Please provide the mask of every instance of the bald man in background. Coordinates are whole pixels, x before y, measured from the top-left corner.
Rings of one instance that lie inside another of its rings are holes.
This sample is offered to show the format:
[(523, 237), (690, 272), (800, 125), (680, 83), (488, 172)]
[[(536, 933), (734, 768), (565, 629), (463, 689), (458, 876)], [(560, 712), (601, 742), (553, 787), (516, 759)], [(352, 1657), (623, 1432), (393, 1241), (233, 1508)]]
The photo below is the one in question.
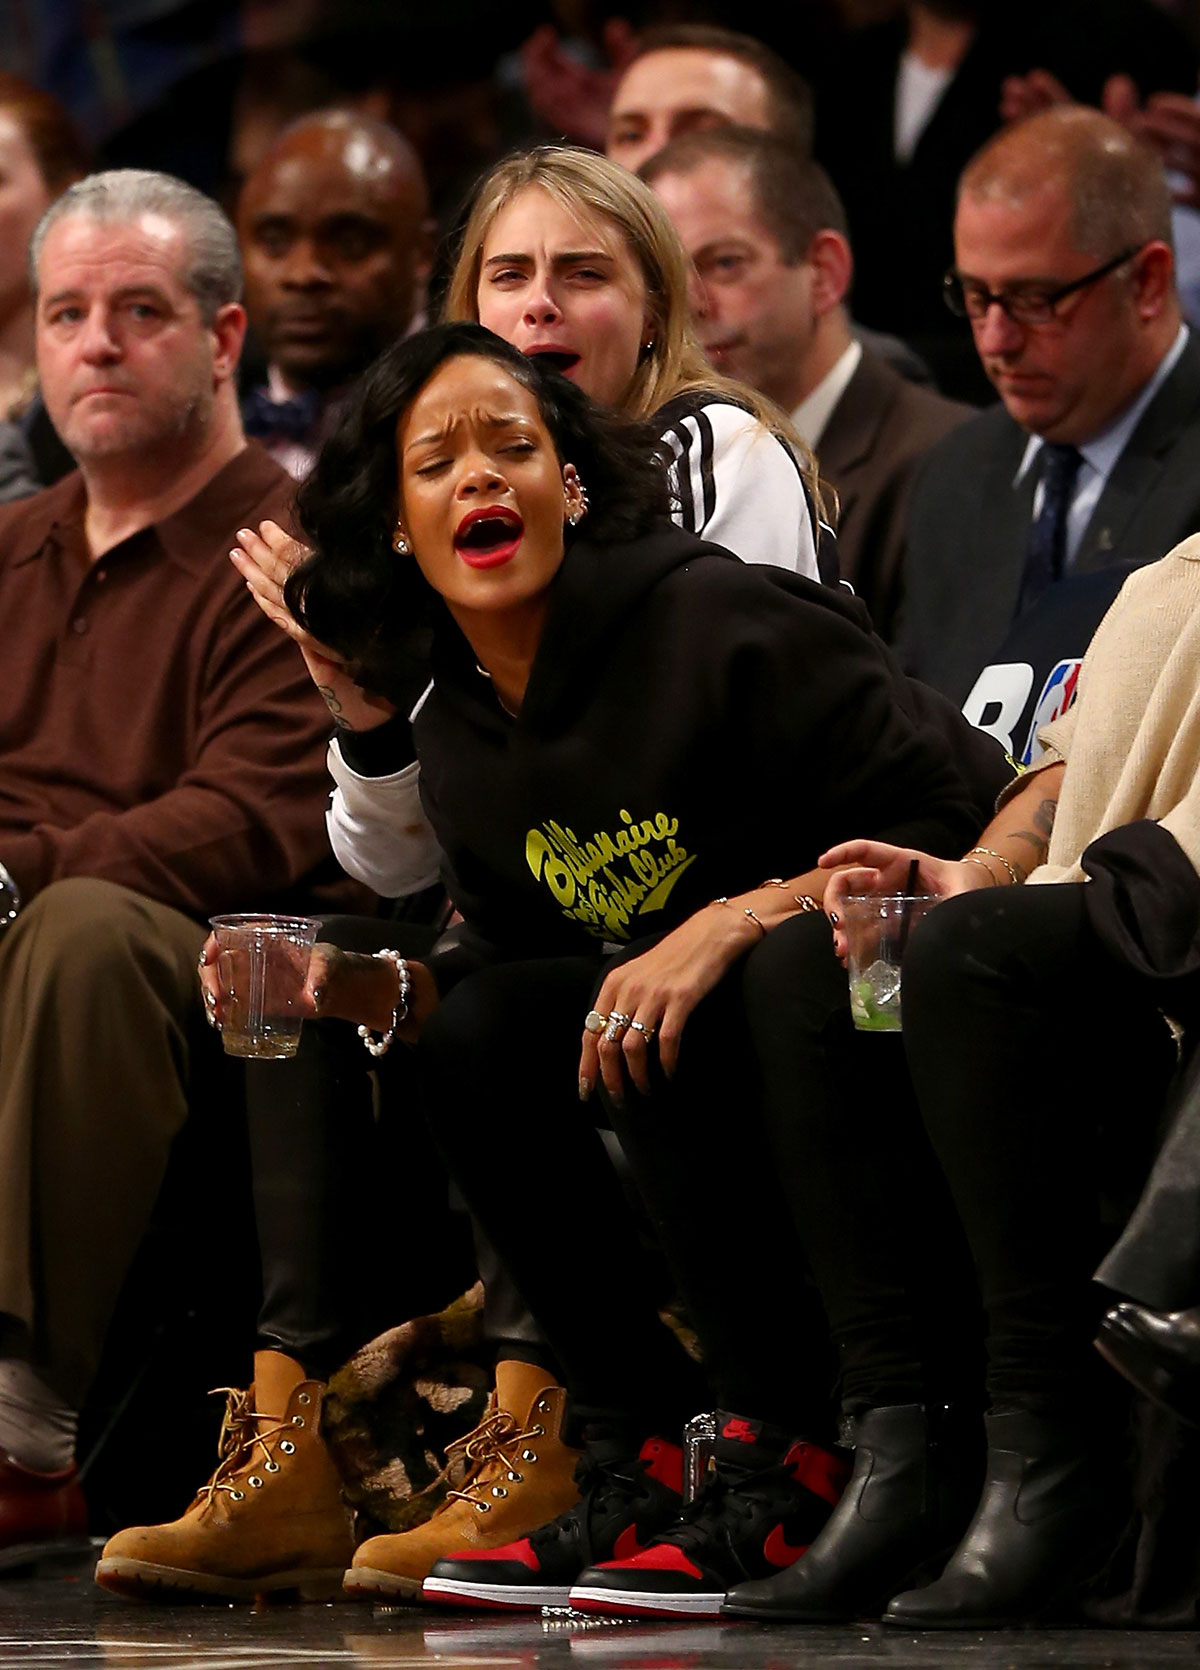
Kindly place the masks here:
[(244, 427), (298, 480), (306, 475), (337, 413), (344, 390), (389, 343), (422, 324), (433, 237), (426, 186), (418, 156), (403, 136), (379, 121), (348, 112), (326, 110), (288, 127), (246, 180), (236, 218), (245, 271), (246, 305), (253, 337), (266, 359), (265, 381), (243, 398)]
[[(960, 702), (1018, 758), (1031, 758), (1037, 727), (1064, 711), (1091, 634), (1129, 567), (1155, 560), (1200, 526), (1200, 351), (1180, 316), (1171, 249), (1171, 198), (1159, 159), (1121, 126), (1097, 112), (1077, 107), (1047, 111), (1006, 130), (974, 157), (962, 176), (954, 232), (956, 261), (946, 287), (947, 302), (970, 321), (979, 358), (1001, 401), (954, 431), (929, 452), (912, 498), (899, 645), (909, 670)], [(1053, 633), (1033, 641), (1051, 621)]]

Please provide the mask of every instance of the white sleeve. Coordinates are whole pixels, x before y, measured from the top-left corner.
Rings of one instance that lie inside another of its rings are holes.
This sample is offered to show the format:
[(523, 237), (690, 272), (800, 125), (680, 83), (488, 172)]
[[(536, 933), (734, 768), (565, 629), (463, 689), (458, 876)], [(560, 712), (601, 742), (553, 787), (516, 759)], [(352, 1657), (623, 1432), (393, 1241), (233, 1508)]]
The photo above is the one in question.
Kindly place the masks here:
[(789, 448), (751, 414), (732, 404), (715, 402), (675, 422), (662, 437), (672, 456), (673, 519), (681, 526), (729, 550), (747, 562), (766, 563), (819, 579), (812, 512), (800, 469)]
[(415, 761), (400, 772), (381, 777), (361, 777), (346, 764), (335, 737), (328, 748), (328, 767), (335, 784), (326, 820), (333, 852), (344, 870), (385, 898), (396, 898), (419, 892), (439, 881), (440, 849), (419, 799), (419, 765)]

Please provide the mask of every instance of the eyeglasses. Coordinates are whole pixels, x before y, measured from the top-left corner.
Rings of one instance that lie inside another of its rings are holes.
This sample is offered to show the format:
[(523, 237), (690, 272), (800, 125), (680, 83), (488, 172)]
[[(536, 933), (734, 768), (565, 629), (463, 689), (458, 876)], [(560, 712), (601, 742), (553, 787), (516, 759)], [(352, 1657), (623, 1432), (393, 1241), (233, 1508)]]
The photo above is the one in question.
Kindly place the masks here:
[(1096, 283), (1136, 256), (1144, 246), (1134, 246), (1082, 277), (1062, 285), (1049, 287), (1035, 284), (1019, 284), (994, 292), (976, 281), (964, 278), (952, 268), (943, 278), (943, 297), (947, 306), (954, 315), (976, 321), (983, 320), (992, 305), (998, 305), (1013, 322), (1028, 325), (1043, 325), (1055, 321), (1058, 306), (1065, 298)]

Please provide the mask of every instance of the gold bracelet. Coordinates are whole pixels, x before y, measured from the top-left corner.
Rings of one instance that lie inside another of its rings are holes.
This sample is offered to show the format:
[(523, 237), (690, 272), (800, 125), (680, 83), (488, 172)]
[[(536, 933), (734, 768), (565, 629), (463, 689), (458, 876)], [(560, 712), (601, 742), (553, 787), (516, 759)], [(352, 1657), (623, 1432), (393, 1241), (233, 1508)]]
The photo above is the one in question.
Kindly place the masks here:
[(994, 858), (1000, 863), (1008, 873), (1012, 885), (1020, 885), (1020, 878), (1014, 866), (1001, 854), (991, 849), (977, 846), (969, 850), (968, 858), (975, 853)]
[[(754, 911), (748, 907), (741, 907), (743, 915), (749, 919), (759, 930), (765, 938), (768, 930)], [(739, 908), (730, 905), (730, 901), (727, 896), (718, 896), (711, 903), (732, 908)]]
[(964, 857), (963, 861), (977, 866), (983, 868), (988, 875), (993, 886), (1000, 885), (996, 874), (986, 862), (981, 858), (969, 856)]
[[(821, 912), (824, 908), (812, 895), (802, 895), (792, 894), (793, 899), (803, 913)], [(782, 878), (768, 878), (759, 883), (759, 889), (771, 887), (788, 890), (790, 884)]]

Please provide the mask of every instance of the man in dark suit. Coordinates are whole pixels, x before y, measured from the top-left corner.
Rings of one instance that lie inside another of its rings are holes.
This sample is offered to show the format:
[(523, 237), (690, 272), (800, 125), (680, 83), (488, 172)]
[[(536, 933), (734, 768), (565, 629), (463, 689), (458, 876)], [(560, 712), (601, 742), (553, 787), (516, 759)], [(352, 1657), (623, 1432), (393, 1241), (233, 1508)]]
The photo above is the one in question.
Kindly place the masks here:
[(836, 493), (840, 572), (866, 600), (881, 633), (889, 637), (898, 611), (908, 495), (916, 468), (930, 446), (970, 416), (970, 409), (910, 383), (853, 334), (845, 302), (854, 268), (841, 205), (825, 173), (779, 137), (756, 129), (727, 127), (680, 136), (647, 162), (640, 172), (660, 196), (692, 260), (699, 280), (695, 306), (700, 337), (715, 367), (754, 386), (787, 411), (818, 457), (822, 478)]
[(994, 657), (1014, 622), (1064, 585), (1119, 564), (1152, 561), (1200, 525), (1200, 353), (1183, 324), (1174, 285), (1169, 191), (1158, 159), (1116, 123), (1092, 110), (1052, 109), (1006, 131), (979, 153), (963, 174), (955, 223), (956, 266), (947, 284), (947, 300), (971, 320), (977, 352), (1003, 404), (964, 425), (930, 452), (913, 493), (900, 646), (909, 669), (961, 702)]

